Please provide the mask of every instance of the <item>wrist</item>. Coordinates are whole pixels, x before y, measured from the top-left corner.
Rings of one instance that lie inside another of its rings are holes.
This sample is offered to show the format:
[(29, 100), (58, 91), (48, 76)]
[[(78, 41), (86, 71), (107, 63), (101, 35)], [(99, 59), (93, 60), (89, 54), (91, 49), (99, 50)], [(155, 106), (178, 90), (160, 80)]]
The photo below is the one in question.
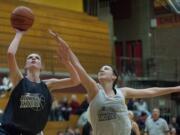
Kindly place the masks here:
[(66, 67), (67, 66), (71, 65), (71, 62), (69, 61), (67, 61), (63, 63)]
[(180, 92), (180, 87), (178, 86), (177, 85), (174, 89), (174, 92)]
[(23, 34), (24, 33), (18, 33), (20, 32), (16, 33), (16, 37), (21, 38), (22, 38)]
[(22, 37), (24, 33), (23, 31), (16, 30), (16, 35)]

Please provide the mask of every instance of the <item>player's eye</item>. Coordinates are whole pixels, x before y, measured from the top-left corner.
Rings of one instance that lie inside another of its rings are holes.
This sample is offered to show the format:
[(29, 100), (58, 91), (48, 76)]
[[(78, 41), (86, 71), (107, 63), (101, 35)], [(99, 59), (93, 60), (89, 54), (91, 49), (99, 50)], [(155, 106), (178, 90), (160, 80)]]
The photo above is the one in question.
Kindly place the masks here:
[(40, 59), (37, 55), (35, 58), (39, 60), (40, 60)]
[(32, 56), (30, 56), (26, 59), (32, 59)]

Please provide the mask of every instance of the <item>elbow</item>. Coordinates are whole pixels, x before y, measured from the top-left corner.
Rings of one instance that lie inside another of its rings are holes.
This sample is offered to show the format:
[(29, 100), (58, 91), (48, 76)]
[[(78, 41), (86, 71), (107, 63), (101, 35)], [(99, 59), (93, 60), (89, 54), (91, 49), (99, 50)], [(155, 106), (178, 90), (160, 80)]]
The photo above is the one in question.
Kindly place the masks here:
[(72, 78), (71, 83), (73, 86), (77, 86), (80, 85), (81, 82), (80, 79), (73, 79)]
[(12, 52), (8, 50), (7, 53), (7, 57), (10, 59), (15, 57), (15, 54)]
[(159, 94), (158, 93), (154, 91), (150, 91), (148, 94), (148, 97), (152, 98), (153, 97), (159, 96)]
[(7, 51), (7, 55), (10, 56), (14, 56), (15, 55), (15, 51), (11, 48), (9, 47)]
[(157, 87), (156, 87), (152, 88), (152, 90), (150, 92), (151, 97), (153, 97), (160, 96), (165, 94), (163, 90), (162, 90)]

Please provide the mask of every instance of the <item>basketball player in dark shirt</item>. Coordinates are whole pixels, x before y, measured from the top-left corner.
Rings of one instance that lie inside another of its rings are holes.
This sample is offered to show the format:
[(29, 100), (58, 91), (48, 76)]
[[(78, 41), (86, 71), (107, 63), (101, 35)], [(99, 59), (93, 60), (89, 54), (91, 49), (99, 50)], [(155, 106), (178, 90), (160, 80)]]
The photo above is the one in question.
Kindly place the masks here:
[(15, 56), (19, 46), (20, 41), (24, 34), (24, 32), (16, 30), (16, 34), (9, 47), (7, 53), (8, 62), (10, 78), (13, 84), (13, 90), (10, 97), (9, 101), (4, 112), (0, 129), (0, 135), (36, 135), (42, 131), (47, 123), (48, 117), (51, 107), (52, 100), (50, 92), (56, 89), (60, 89), (77, 85), (81, 82), (75, 69), (71, 63), (69, 59), (68, 55), (62, 52), (60, 46), (57, 51), (59, 60), (64, 64), (66, 68), (70, 73), (70, 78), (60, 79), (56, 79), (54, 78), (46, 80), (40, 80), (40, 75), (42, 67), (41, 57), (37, 53), (33, 53), (27, 56), (26, 61), (25, 68), (26, 74), (24, 77), (18, 66)]

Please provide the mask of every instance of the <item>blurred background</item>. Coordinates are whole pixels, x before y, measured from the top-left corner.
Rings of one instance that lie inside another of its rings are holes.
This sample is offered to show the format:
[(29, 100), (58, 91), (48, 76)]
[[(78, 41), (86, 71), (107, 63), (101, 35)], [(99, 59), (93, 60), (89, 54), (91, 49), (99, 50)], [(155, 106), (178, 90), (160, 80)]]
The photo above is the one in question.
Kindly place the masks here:
[[(29, 29), (22, 41), (17, 54), (18, 63), (23, 72), (26, 55), (32, 52), (36, 52), (42, 55), (44, 66), (42, 74), (42, 79), (54, 77), (61, 78), (68, 77), (68, 74), (62, 64), (58, 62), (55, 57), (56, 43), (48, 34), (48, 28), (55, 30), (65, 39), (72, 49), (77, 55), (87, 72), (95, 79), (97, 78), (96, 74), (101, 66), (105, 64), (113, 65), (118, 71), (120, 77), (118, 87), (122, 87), (126, 86), (135, 88), (162, 87), (174, 86), (179, 85), (180, 77), (180, 55), (179, 51), (180, 47), (180, 19), (178, 1), (171, 1), (176, 3), (169, 3), (170, 0), (0, 0), (0, 96), (1, 94), (0, 103), (1, 115), (8, 99), (11, 89), (11, 84), (8, 79), (8, 74), (6, 54), (7, 48), (15, 33), (10, 23), (10, 17), (11, 13), (15, 7), (22, 5), (30, 7), (33, 11), (35, 16), (35, 21), (31, 29)], [(52, 108), (52, 112), (49, 117), (49, 121), (43, 134), (52, 135), (61, 135), (67, 133), (88, 135), (88, 133), (82, 133), (84, 128), (88, 128), (86, 112), (88, 105), (85, 89), (81, 85), (69, 89), (57, 90), (52, 93), (54, 100)], [(149, 115), (154, 107), (158, 107), (161, 111), (161, 116), (166, 119), (170, 124), (172, 117), (176, 117), (178, 122), (180, 115), (180, 94), (176, 93), (170, 95), (148, 99), (127, 99), (128, 108), (134, 112), (137, 120), (144, 112)], [(138, 109), (142, 105), (144, 109)], [(146, 105), (143, 104), (145, 101)]]

